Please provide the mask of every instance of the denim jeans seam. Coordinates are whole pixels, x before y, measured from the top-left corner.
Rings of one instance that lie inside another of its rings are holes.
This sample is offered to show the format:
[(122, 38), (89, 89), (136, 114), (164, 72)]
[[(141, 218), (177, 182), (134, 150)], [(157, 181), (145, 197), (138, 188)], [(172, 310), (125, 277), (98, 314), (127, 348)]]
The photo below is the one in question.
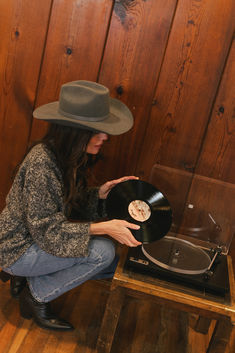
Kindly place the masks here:
[[(101, 262), (102, 258), (102, 257), (99, 253), (94, 250), (93, 251), (99, 256), (95, 257), (99, 260), (99, 262), (93, 269), (88, 272), (87, 272), (79, 277), (78, 277), (67, 283), (66, 284), (65, 286), (61, 287), (54, 288), (53, 291), (52, 291), (48, 294), (47, 295), (40, 298), (36, 294), (31, 285), (29, 283), (30, 290), (33, 296), (37, 301), (41, 302), (45, 302), (45, 299), (47, 302), (47, 299), (58, 291), (59, 291), (63, 288), (65, 288), (70, 285), (79, 280), (80, 282), (84, 277), (89, 276), (90, 273), (94, 271), (99, 267), (101, 266), (105, 268), (104, 264), (105, 264), (106, 261)], [(80, 265), (78, 264), (77, 264), (78, 266)]]

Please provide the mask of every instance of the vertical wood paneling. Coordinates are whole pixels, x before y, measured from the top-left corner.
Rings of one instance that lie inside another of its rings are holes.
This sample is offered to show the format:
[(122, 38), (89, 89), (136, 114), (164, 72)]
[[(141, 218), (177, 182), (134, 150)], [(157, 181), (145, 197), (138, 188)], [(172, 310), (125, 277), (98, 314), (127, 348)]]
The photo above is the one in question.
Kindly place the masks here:
[[(101, 60), (107, 32), (112, 4), (112, 0), (78, 0), (70, 0), (64, 1), (54, 0), (53, 5), (44, 59), (41, 73), (36, 106), (58, 100), (61, 84), (71, 81), (83, 79), (96, 81)], [(48, 124), (34, 120), (31, 136), (31, 140), (41, 137), (44, 133)]]
[(234, 26), (234, 17), (235, 3), (231, 0), (225, 2), (209, 0), (180, 0), (178, 5), (171, 32), (155, 96), (156, 105), (153, 107), (144, 142), (138, 166), (138, 174), (148, 175), (154, 162), (172, 167), (189, 170), (194, 170), (214, 99), (219, 83), (232, 38)]
[(193, 177), (193, 174), (189, 172), (163, 166), (155, 164), (151, 171), (149, 182), (162, 192), (169, 202), (170, 203), (173, 215), (171, 230), (173, 232), (177, 232), (182, 221), (182, 218), (185, 207), (187, 201), (188, 193), (190, 189)]
[[(134, 114), (135, 121), (135, 125), (133, 129), (125, 135), (118, 137), (113, 137), (108, 147), (105, 151), (106, 160), (103, 164), (101, 163), (99, 171), (102, 178), (105, 170), (105, 178), (112, 178), (127, 173), (133, 172), (136, 163), (141, 149), (141, 144), (144, 138), (145, 129), (152, 103), (152, 99), (162, 60), (176, 4), (176, 0), (167, 0), (163, 2), (159, 0), (144, 1), (140, 0), (133, 1), (127, 0), (123, 0), (115, 2), (110, 28), (99, 79), (99, 82), (106, 85), (111, 90), (111, 95), (124, 101)], [(111, 168), (105, 168), (107, 162), (111, 164)]]
[[(119, 98), (128, 105), (135, 117), (135, 126), (131, 131), (121, 137), (112, 137), (105, 151), (106, 160), (97, 169), (99, 181), (135, 172), (143, 179), (148, 179), (153, 164), (157, 163), (155, 180), (162, 191), (169, 192), (169, 198), (176, 209), (175, 219), (181, 224), (182, 211), (185, 206), (181, 231), (186, 234), (189, 225), (201, 223), (208, 226), (202, 237), (208, 241), (212, 233), (225, 243), (229, 242), (234, 232), (234, 184), (234, 138), (233, 94), (235, 49), (231, 45), (234, 26), (235, 0), (217, 1), (209, 0), (80, 0), (2, 0), (0, 4), (0, 157), (1, 164), (0, 183), (0, 208), (11, 183), (10, 174), (25, 152), (30, 132), (30, 139), (38, 138), (43, 134), (47, 125), (34, 120), (31, 132), (32, 112), (36, 100), (36, 106), (58, 99), (61, 84), (68, 81), (82, 79), (98, 81), (109, 87), (113, 97)], [(19, 351), (48, 352), (93, 352), (95, 346), (107, 296), (103, 290), (90, 282), (66, 296), (65, 305), (61, 299), (57, 302), (57, 312), (63, 307), (62, 314), (74, 323), (77, 329), (70, 334), (50, 333), (39, 329), (32, 321), (25, 323), (19, 316), (18, 305), (8, 300), (9, 290), (1, 291), (1, 345), (5, 352)], [(124, 308), (112, 351), (117, 352), (121, 349), (130, 352), (174, 351), (179, 343), (180, 351), (201, 352), (206, 346), (209, 337), (189, 333), (189, 345), (186, 345), (187, 333), (181, 323), (186, 321), (186, 317), (167, 311), (160, 315), (160, 307), (145, 302), (142, 308), (129, 300)], [(222, 182), (196, 175), (192, 181), (192, 172), (196, 169), (197, 174), (229, 182)], [(221, 232), (208, 215), (208, 211), (223, 231), (222, 235), (215, 232)], [(194, 205), (193, 216), (189, 212), (188, 203)], [(153, 324), (151, 313), (155, 314), (156, 320)], [(134, 342), (130, 345), (130, 336)]]
[(35, 98), (36, 90), (47, 28), (51, 2), (46, 0), (36, 1), (32, 1), (11, 0), (0, 2), (0, 103), (0, 158), (1, 162), (0, 185), (0, 208), (3, 206), (6, 194), (11, 183), (10, 177), (14, 168), (19, 162), (24, 154), (31, 123), (31, 115)]
[(234, 86), (235, 80), (235, 40), (233, 43), (225, 70), (211, 117), (202, 151), (196, 171), (199, 174), (206, 175), (210, 177), (220, 179), (231, 183), (235, 183), (235, 90)]
[(235, 211), (235, 205), (234, 201), (235, 197), (235, 185), (230, 183), (226, 183), (219, 180), (209, 178), (197, 175), (195, 175), (192, 182), (188, 195), (187, 201), (183, 215), (183, 219), (179, 233), (196, 238), (222, 246), (225, 253), (228, 249), (235, 233), (234, 217)]

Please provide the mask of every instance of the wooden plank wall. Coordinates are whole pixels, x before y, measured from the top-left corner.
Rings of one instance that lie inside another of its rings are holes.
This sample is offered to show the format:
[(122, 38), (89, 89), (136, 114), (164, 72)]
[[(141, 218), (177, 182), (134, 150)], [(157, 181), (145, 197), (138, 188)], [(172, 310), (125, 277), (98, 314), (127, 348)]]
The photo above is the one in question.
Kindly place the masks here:
[[(185, 170), (194, 171), (196, 167), (202, 145), (207, 139), (205, 135), (211, 116), (211, 110), (218, 91), (227, 58), (228, 58), (233, 37), (234, 25), (232, 25), (234, 2), (229, 0), (225, 2), (201, 1), (184, 0), (179, 2), (172, 27), (154, 98), (156, 103), (151, 112), (151, 116), (146, 131), (148, 138), (144, 140), (141, 156), (138, 163), (138, 167), (144, 175), (148, 174), (153, 162)], [(146, 151), (149, 147), (151, 151), (151, 157), (146, 158)], [(204, 168), (204, 175), (207, 175), (207, 164)], [(233, 182), (235, 179), (235, 175), (233, 170)]]
[[(111, 137), (103, 151), (104, 158), (95, 170), (98, 183), (127, 174), (135, 174), (144, 180), (149, 180), (153, 165), (157, 165), (158, 177), (167, 176), (176, 183), (177, 189), (169, 188), (175, 204), (183, 208), (187, 202), (202, 203), (208, 199), (217, 221), (228, 228), (228, 234), (232, 234), (231, 221), (234, 217), (234, 211), (235, 169), (235, 134), (234, 99), (235, 65), (234, 24), (235, 0), (217, 1), (209, 0), (18, 0), (1, 0), (0, 6), (0, 210), (4, 207), (6, 196), (11, 184), (12, 172), (23, 156), (30, 141), (41, 138), (48, 124), (31, 119), (34, 106), (57, 100), (61, 83), (81, 79), (93, 80), (106, 85), (110, 90), (112, 96), (120, 99), (128, 105), (135, 117), (135, 126), (126, 135)], [(182, 189), (182, 178), (186, 181), (180, 202), (175, 193), (178, 188)], [(215, 192), (209, 187), (204, 189), (210, 180), (214, 180), (213, 185), (218, 185)], [(214, 194), (217, 207), (213, 201)], [(203, 180), (207, 181), (200, 187)], [(220, 194), (222, 199), (220, 208)]]
[(67, 81), (85, 79), (97, 81), (108, 86), (112, 96), (123, 100), (131, 109), (135, 118), (135, 127), (125, 135), (111, 138), (104, 150), (105, 159), (97, 168), (96, 173), (98, 182), (123, 175), (135, 173), (143, 179), (148, 180), (152, 166), (156, 163), (181, 170), (194, 171), (202, 175), (234, 183), (235, 179), (234, 116), (233, 108), (234, 56), (233, 34), (234, 28), (234, 0), (215, 2), (211, 0), (150, 0), (146, 1), (140, 0), (98, 0), (36, 1), (32, 3), (26, 0), (1, 1), (0, 16), (1, 54), (0, 59), (1, 74), (0, 89), (1, 94), (0, 129), (1, 136), (0, 145), (1, 170), (0, 183), (1, 208), (11, 183), (11, 174), (14, 167), (21, 159), (26, 149), (28, 141), (39, 138), (45, 131), (47, 124), (32, 120), (32, 111), (34, 107), (57, 99), (61, 84)]
[(19, 162), (24, 154), (26, 149), (28, 138), (30, 134), (32, 118), (32, 110), (35, 100), (39, 79), (41, 63), (43, 58), (44, 48), (46, 41), (51, 2), (46, 0), (35, 1), (33, 6), (30, 0), (20, 1), (10, 0), (0, 2), (0, 159), (1, 163), (0, 184), (0, 200), (1, 208), (4, 203), (6, 194), (11, 184), (11, 179), (12, 171)]
[[(105, 46), (112, 6), (112, 2), (108, 0), (99, 0), (79, 1), (70, 0), (66, 1), (53, 1), (45, 53), (42, 63), (42, 67), (36, 100), (36, 106), (44, 104), (48, 102), (57, 100), (59, 95), (61, 84), (78, 79), (96, 81)], [(35, 140), (44, 134), (47, 124), (34, 120), (31, 133), (30, 139)]]

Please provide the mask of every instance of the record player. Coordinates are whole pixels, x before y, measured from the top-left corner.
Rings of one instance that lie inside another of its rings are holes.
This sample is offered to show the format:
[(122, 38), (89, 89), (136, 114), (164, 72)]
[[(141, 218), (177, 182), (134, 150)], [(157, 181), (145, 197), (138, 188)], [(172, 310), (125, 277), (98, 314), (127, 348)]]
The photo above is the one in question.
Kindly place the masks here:
[(235, 188), (233, 184), (221, 182), (216, 180), (166, 167), (155, 165), (152, 171), (150, 182), (132, 180), (119, 184), (111, 191), (107, 201), (107, 209), (110, 218), (125, 219), (129, 222), (140, 224), (141, 230), (132, 232), (134, 236), (144, 244), (135, 248), (129, 248), (128, 254), (124, 268), (175, 283), (181, 284), (220, 296), (225, 296), (230, 291), (227, 261), (227, 255), (235, 231), (234, 210)]

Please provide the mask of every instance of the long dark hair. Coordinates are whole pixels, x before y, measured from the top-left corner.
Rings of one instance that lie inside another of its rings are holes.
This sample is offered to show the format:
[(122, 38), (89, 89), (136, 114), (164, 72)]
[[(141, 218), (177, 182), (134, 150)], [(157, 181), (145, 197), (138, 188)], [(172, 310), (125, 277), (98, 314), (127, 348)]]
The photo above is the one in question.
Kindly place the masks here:
[(97, 132), (55, 124), (50, 124), (45, 137), (33, 144), (44, 143), (48, 149), (53, 152), (56, 158), (57, 164), (63, 176), (64, 188), (64, 201), (66, 209), (66, 213), (70, 214), (72, 209), (82, 212), (82, 206), (85, 196), (84, 197), (87, 185), (88, 172), (98, 159), (98, 157), (86, 153), (87, 146), (92, 136)]

